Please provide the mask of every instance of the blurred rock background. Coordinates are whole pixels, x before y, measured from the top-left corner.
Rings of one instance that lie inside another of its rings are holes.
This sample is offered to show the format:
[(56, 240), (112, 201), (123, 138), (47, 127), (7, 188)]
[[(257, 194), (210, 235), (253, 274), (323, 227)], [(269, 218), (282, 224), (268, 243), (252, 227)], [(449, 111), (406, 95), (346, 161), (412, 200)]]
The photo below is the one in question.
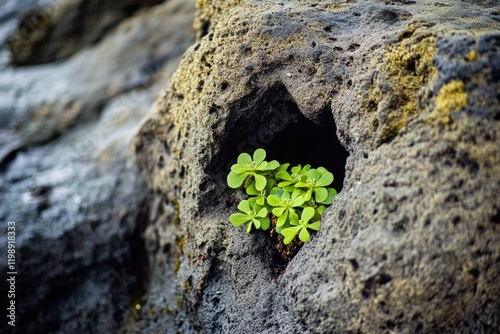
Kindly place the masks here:
[[(0, 204), (1, 238), (6, 241), (6, 221), (16, 221), (17, 306), (16, 331), (20, 333), (76, 333), (115, 332), (135, 300), (140, 297), (149, 274), (147, 260), (141, 235), (149, 218), (151, 207), (146, 186), (129, 149), (131, 140), (143, 117), (150, 111), (156, 96), (165, 86), (185, 50), (193, 41), (194, 1), (161, 1), (10, 1), (0, 2)], [(3, 260), (0, 266), (3, 278), (8, 269)], [(6, 247), (0, 247), (1, 258), (6, 259)], [(1, 279), (2, 295), (5, 289), (5, 279)], [(2, 296), (2, 307), (7, 300)]]

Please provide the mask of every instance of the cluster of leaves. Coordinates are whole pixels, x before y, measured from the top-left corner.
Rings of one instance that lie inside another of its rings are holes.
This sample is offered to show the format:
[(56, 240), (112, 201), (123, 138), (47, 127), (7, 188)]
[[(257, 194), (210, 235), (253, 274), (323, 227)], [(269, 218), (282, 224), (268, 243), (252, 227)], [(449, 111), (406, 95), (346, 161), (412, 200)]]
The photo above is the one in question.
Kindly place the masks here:
[(266, 153), (264, 149), (257, 149), (251, 157), (248, 153), (240, 154), (236, 163), (232, 167), (227, 179), (228, 186), (235, 189), (243, 185), (249, 198), (241, 201), (237, 207), (241, 212), (230, 215), (229, 221), (235, 226), (246, 225), (246, 232), (250, 233), (252, 228), (266, 230), (271, 226), (272, 221), (277, 233), (284, 236), (283, 243), (286, 245), (293, 241), (297, 234), (300, 241), (305, 242), (310, 238), (310, 230), (318, 231), (320, 226), (320, 217), (327, 205), (331, 204), (336, 193), (335, 189), (327, 187), (333, 182), (333, 174), (321, 166), (315, 169), (308, 165), (303, 166), (299, 165), (289, 168), (290, 164), (281, 164), (275, 160), (269, 162), (265, 161)]

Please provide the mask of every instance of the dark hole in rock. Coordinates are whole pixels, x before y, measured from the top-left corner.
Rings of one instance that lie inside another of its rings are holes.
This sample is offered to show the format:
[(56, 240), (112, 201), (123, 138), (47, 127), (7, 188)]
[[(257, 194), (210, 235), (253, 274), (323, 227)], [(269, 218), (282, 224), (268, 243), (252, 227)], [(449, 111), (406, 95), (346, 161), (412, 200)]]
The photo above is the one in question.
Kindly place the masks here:
[(41, 197), (49, 195), (52, 189), (52, 187), (50, 186), (40, 185), (42, 186), (37, 186), (31, 189), (30, 192), (33, 197)]
[(494, 207), (494, 213), (490, 218), (491, 223), (500, 224), (500, 209), (496, 207)]
[[(331, 186), (340, 192), (342, 188), (345, 175), (345, 164), (349, 154), (341, 144), (336, 135), (336, 129), (331, 111), (327, 109), (322, 111), (316, 120), (318, 124), (306, 118), (301, 112), (283, 85), (279, 84), (259, 96), (257, 102), (252, 95), (239, 103), (234, 117), (229, 119), (220, 137), (221, 142), (220, 151), (214, 155), (205, 170), (206, 174), (219, 185), (206, 193), (201, 200), (201, 207), (213, 207), (218, 201), (213, 199), (228, 196), (232, 193), (237, 194), (231, 212), (237, 212), (237, 198), (244, 195), (244, 190), (232, 192), (228, 187), (226, 181), (231, 165), (235, 163), (239, 153), (246, 152), (251, 154), (258, 148), (264, 148), (267, 153), (266, 161), (277, 160), (282, 164), (289, 163), (292, 167), (298, 164), (310, 164), (313, 168), (324, 167), (334, 174), (334, 181)], [(269, 236), (269, 246), (273, 248), (273, 253), (268, 259), (276, 274), (280, 274), (300, 248), (300, 244), (287, 248), (279, 242), (281, 235), (273, 237), (271, 229), (262, 234)]]
[(207, 35), (210, 29), (210, 22), (206, 21), (205, 22), (204, 21), (200, 30), (200, 38), (201, 38)]
[(352, 266), (354, 271), (357, 271), (359, 269), (359, 265), (357, 261), (354, 259), (350, 259), (349, 262), (350, 262)]
[(398, 13), (390, 10), (384, 10), (374, 15), (372, 19), (375, 21), (381, 21), (389, 24), (393, 24), (399, 20), (399, 16)]
[[(281, 163), (289, 163), (293, 166), (299, 164), (310, 164), (313, 168), (324, 167), (334, 174), (334, 181), (332, 185), (339, 193), (342, 188), (345, 175), (345, 164), (349, 154), (341, 144), (336, 135), (336, 128), (330, 110), (325, 110), (321, 116), (321, 125), (316, 124), (304, 117), (283, 86), (278, 86), (271, 90), (261, 98), (259, 105), (253, 105), (248, 112), (241, 113), (240, 117), (229, 122), (226, 127), (220, 151), (209, 163), (205, 171), (222, 186), (226, 187), (226, 178), (232, 164), (236, 162), (238, 155), (243, 152), (251, 154), (258, 148), (264, 148), (267, 153), (266, 161), (277, 160)], [(241, 106), (243, 110), (249, 108), (247, 101), (242, 101)], [(261, 115), (255, 115), (254, 110), (269, 110)]]
[(476, 268), (472, 268), (474, 269), (469, 270), (469, 274), (470, 274), (475, 278), (473, 279), (477, 279), (479, 276), (479, 270)]
[(389, 275), (385, 273), (381, 273), (379, 277), (378, 282), (381, 284), (379, 285), (384, 285), (392, 281), (392, 277)]
[(37, 186), (31, 189), (30, 194), (37, 199), (37, 211), (39, 214), (43, 211), (47, 209), (51, 206), (51, 197), (52, 187), (50, 186), (40, 185), (42, 186)]
[(330, 127), (320, 126), (313, 123), (301, 115), (298, 121), (292, 124), (274, 136), (274, 140), (264, 147), (268, 154), (268, 159), (275, 159), (282, 163), (289, 163), (293, 166), (299, 164), (310, 164), (313, 168), (324, 167), (334, 174), (334, 181), (332, 185), (338, 192), (342, 189), (345, 172), (345, 166), (347, 158), (349, 154), (340, 143), (336, 135), (336, 130), (335, 126)]

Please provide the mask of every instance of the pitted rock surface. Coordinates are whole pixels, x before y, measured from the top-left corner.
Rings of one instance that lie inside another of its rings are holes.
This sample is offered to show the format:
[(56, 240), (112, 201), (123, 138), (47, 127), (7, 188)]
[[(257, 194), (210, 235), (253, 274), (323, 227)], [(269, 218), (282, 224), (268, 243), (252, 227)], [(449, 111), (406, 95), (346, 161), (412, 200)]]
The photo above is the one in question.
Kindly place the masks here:
[[(500, 147), (500, 98), (500, 36), (499, 9), (495, 2), (372, 1), (199, 1), (196, 25), (198, 40), (186, 53), (166, 92), (157, 99), (156, 112), (144, 123), (134, 142), (136, 155), (149, 185), (156, 192), (157, 217), (145, 231), (152, 276), (143, 301), (148, 308), (139, 320), (126, 323), (127, 329), (217, 333), (390, 333), (497, 333), (500, 329)], [(240, 152), (265, 147), (271, 160), (328, 166), (340, 182), (335, 185), (340, 193), (322, 217), (322, 227), (281, 272), (276, 273), (276, 259), (271, 242), (265, 233), (248, 234), (227, 222), (241, 195), (224, 184), (228, 169)]]

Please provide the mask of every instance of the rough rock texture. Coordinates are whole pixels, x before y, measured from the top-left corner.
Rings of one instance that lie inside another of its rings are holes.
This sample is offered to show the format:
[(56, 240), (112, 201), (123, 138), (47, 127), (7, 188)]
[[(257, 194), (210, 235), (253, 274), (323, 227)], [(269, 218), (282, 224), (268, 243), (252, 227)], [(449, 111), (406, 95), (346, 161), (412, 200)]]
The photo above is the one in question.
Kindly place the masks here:
[[(250, 1), (199, 0), (195, 25), (199, 39), (186, 53), (166, 92), (157, 100), (157, 111), (143, 126), (135, 141), (135, 151), (149, 185), (156, 193), (152, 210), (156, 216), (144, 233), (152, 275), (140, 309), (124, 327), (131, 332), (276, 333), (500, 333), (500, 22), (500, 10), (495, 1)], [(230, 225), (227, 217), (234, 212), (239, 194), (224, 185), (229, 166), (241, 151), (265, 146), (270, 156), (282, 162), (304, 162), (331, 168), (344, 187), (322, 218), (322, 227), (283, 270), (266, 233), (248, 234)]]
[[(6, 16), (0, 23), (0, 218), (2, 223), (0, 257), (2, 309), (6, 309), (8, 303), (5, 276), (7, 272), (7, 221), (16, 221), (16, 328), (7, 327), (4, 313), (1, 332), (36, 333), (115, 333), (136, 298), (140, 296), (149, 273), (147, 259), (141, 234), (150, 219), (150, 196), (130, 149), (130, 143), (160, 90), (164, 88), (169, 77), (179, 63), (180, 56), (193, 41), (192, 25), (195, 2), (173, 0), (141, 12), (120, 23), (113, 32), (94, 45), (89, 45), (67, 60), (45, 65), (13, 68), (8, 65), (7, 37), (15, 33), (16, 22), (26, 10), (44, 11), (39, 1), (8, 2), (0, 4), (0, 12)], [(94, 21), (97, 31), (102, 25), (99, 15), (88, 14), (85, 20)], [(59, 2), (59, 6), (69, 6), (73, 1)], [(135, 1), (137, 6), (145, 1)]]
[(37, 7), (24, 13), (19, 22), (17, 30), (9, 39), (9, 45), (12, 63), (16, 65), (31, 65), (47, 63), (67, 58), (79, 51), (88, 44), (94, 44), (100, 41), (103, 37), (108, 32), (126, 18), (131, 16), (140, 9), (159, 4), (165, 0), (127, 0), (123, 1), (95, 0), (88, 1), (80, 0), (68, 0), (64, 1), (57, 1), (51, 7)]

